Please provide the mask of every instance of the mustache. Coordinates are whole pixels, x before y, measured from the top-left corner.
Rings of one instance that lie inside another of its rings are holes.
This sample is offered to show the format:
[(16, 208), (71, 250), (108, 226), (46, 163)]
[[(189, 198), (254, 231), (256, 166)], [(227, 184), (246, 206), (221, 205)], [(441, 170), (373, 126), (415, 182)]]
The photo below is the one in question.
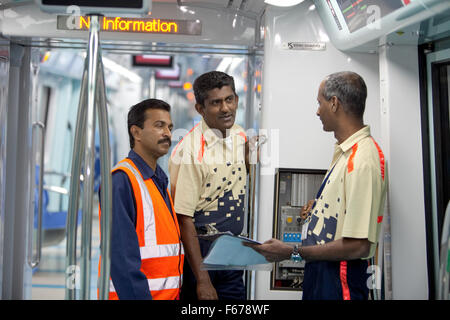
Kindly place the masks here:
[(166, 143), (166, 141), (169, 145), (170, 148), (171, 144), (171, 139), (167, 138), (165, 138), (160, 140), (159, 139), (158, 144)]

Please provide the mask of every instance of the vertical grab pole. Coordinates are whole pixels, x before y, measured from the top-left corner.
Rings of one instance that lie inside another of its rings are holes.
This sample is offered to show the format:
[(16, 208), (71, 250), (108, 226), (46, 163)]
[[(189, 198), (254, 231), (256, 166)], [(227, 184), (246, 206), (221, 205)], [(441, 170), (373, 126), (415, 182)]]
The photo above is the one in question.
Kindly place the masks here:
[[(38, 198), (38, 208), (37, 225), (36, 248), (36, 257), (33, 257), (33, 242), (31, 239), (28, 254), (28, 262), (29, 266), (33, 269), (39, 265), (41, 259), (42, 247), (42, 231), (43, 197), (43, 187), (44, 181), (43, 182), (44, 173), (44, 162), (45, 140), (45, 124), (39, 121), (32, 124), (32, 128), (39, 128), (41, 131), (41, 149), (39, 161), (39, 175)], [(30, 224), (30, 235), (34, 234), (33, 233), (33, 224)], [(34, 207), (29, 211), (34, 215)], [(32, 192), (30, 197), (34, 197), (34, 193)], [(35, 166), (34, 161), (32, 163), (33, 168)]]
[[(256, 225), (255, 216), (255, 209), (256, 187), (256, 181), (258, 170), (258, 166), (257, 155), (261, 145), (266, 143), (267, 139), (265, 135), (259, 137), (255, 144), (254, 156), (250, 156), (249, 173), (249, 190), (248, 213), (249, 214), (248, 221), (249, 238), (254, 240), (255, 234), (255, 223)], [(248, 286), (247, 289), (247, 299), (254, 299), (254, 285), (253, 283), (254, 279), (253, 274), (254, 276), (254, 271), (248, 271), (247, 276), (247, 282)]]
[(100, 192), (100, 202), (102, 206), (102, 212), (100, 224), (101, 232), (101, 260), (102, 258), (98, 287), (100, 300), (106, 300), (109, 298), (110, 258), (110, 252), (112, 217), (112, 186), (110, 150), (108, 120), (104, 75), (101, 59), (101, 55), (99, 55), (99, 72), (98, 77), (99, 85), (98, 96), (99, 100), (98, 109), (99, 122), (100, 144), (100, 158), (101, 178), (102, 186)]
[(80, 267), (81, 277), (81, 300), (89, 300), (90, 286), (91, 256), (92, 224), (93, 196), (95, 167), (95, 145), (96, 95), (98, 74), (99, 50), (99, 32), (100, 28), (98, 16), (94, 15), (90, 17), (90, 25), (88, 51), (87, 59), (88, 69), (87, 102), (86, 126), (84, 156), (84, 176), (83, 197), (82, 220), (81, 249)]
[[(254, 98), (254, 91), (250, 88), (253, 88), (254, 84), (255, 62), (255, 54), (253, 49), (252, 54), (248, 56), (247, 67), (247, 78), (246, 80), (248, 88), (246, 98), (246, 128), (249, 129), (254, 128), (253, 108)], [(254, 184), (256, 165), (250, 160), (249, 169), (249, 176), (248, 180), (249, 184), (248, 192), (247, 229), (249, 238), (253, 239), (254, 235), (254, 196), (255, 191)], [(254, 271), (248, 270), (246, 273), (247, 299), (251, 301), (254, 297), (254, 286), (253, 282), (254, 278)]]
[(84, 154), (84, 161), (83, 212), (82, 249), (81, 267), (84, 269), (81, 274), (82, 286), (82, 291), (81, 298), (85, 299), (89, 298), (90, 252), (92, 233), (92, 201), (93, 179), (95, 143), (95, 101), (98, 59), (98, 46), (99, 20), (98, 16), (92, 16), (90, 26), (88, 47), (82, 80), (76, 127), (72, 161), (71, 178), (68, 209), (67, 223), (66, 268), (66, 299), (71, 300), (76, 300), (77, 280), (79, 269), (76, 263), (76, 255), (77, 221), (79, 203), (80, 181), (81, 167)]
[[(248, 212), (248, 237), (253, 240), (255, 235), (254, 233), (255, 227), (254, 229), (255, 217), (255, 207), (254, 209), (255, 201), (255, 188), (256, 168), (256, 164), (249, 164), (249, 189)], [(254, 271), (248, 270), (246, 274), (247, 290), (247, 300), (254, 300), (255, 293), (254, 290)]]
[(79, 202), (80, 179), (82, 159), (81, 155), (84, 148), (84, 144), (86, 115), (86, 103), (87, 65), (85, 62), (84, 70), (82, 78), (80, 95), (75, 132), (72, 161), (70, 186), (68, 208), (66, 231), (67, 236), (66, 251), (66, 279), (65, 300), (75, 300), (76, 296), (76, 277), (78, 274), (78, 268), (76, 264), (77, 221)]
[(437, 285), (438, 289), (438, 300), (449, 300), (450, 280), (450, 267), (449, 263), (450, 259), (449, 254), (450, 256), (450, 202), (449, 200), (445, 213), (443, 226), (442, 230), (440, 256), (440, 261), (439, 280)]

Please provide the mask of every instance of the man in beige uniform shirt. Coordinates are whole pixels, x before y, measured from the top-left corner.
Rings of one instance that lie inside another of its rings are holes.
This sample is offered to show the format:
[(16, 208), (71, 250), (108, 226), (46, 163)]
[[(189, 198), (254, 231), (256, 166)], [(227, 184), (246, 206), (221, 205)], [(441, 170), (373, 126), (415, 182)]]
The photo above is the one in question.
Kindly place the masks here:
[(382, 151), (370, 134), (370, 127), (363, 124), (363, 116), (367, 94), (367, 89), (363, 79), (358, 74), (351, 72), (340, 72), (329, 75), (320, 85), (317, 98), (319, 106), (317, 112), (322, 122), (324, 131), (333, 132), (337, 140), (331, 165), (318, 192), (315, 200), (308, 203), (303, 210), (306, 216), (305, 225), (306, 235), (302, 234), (302, 247), (291, 246), (273, 238), (261, 245), (249, 245), (262, 254), (270, 261), (279, 261), (290, 259), (297, 261), (302, 259), (306, 260), (303, 288), (303, 299), (326, 299), (341, 300), (368, 299), (367, 273), (368, 259), (374, 255), (382, 220), (386, 191), (385, 160)]
[(243, 129), (234, 123), (238, 102), (233, 78), (223, 72), (213, 71), (199, 76), (194, 83), (194, 92), (196, 99), (195, 109), (202, 115), (202, 120), (176, 145), (169, 161), (169, 170), (172, 196), (174, 197), (174, 207), (179, 219), (181, 234), (186, 254), (181, 300), (237, 299), (242, 301), (247, 297), (243, 280), (243, 271), (237, 270), (201, 271), (201, 262), (212, 242), (196, 237), (207, 232), (207, 225), (214, 227), (219, 231), (229, 231), (238, 236), (242, 232), (244, 220), (244, 205), (246, 177), (247, 173), (246, 166), (246, 144), (247, 139)]

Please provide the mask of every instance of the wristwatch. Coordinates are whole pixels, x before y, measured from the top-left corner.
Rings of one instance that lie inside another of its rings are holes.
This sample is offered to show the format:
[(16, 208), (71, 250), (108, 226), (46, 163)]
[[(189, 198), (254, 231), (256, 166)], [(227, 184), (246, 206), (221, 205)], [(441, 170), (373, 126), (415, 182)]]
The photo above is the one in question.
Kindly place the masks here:
[(292, 251), (290, 259), (295, 262), (299, 262), (303, 260), (299, 252), (299, 248), (298, 244), (295, 244), (293, 248), (293, 253)]

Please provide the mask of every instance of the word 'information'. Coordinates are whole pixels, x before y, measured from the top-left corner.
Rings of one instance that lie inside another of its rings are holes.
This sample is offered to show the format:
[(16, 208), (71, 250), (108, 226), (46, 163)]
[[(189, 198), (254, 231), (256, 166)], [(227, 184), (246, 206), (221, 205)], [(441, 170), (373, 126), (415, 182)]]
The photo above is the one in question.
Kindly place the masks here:
[[(101, 31), (118, 32), (147, 33), (176, 34), (191, 35), (201, 35), (202, 25), (199, 20), (173, 20), (154, 18), (147, 18), (143, 19), (135, 18), (109, 17), (102, 17), (100, 20)], [(84, 16), (58, 16), (57, 21), (57, 26), (58, 30), (89, 30), (90, 24), (90, 17)]]

